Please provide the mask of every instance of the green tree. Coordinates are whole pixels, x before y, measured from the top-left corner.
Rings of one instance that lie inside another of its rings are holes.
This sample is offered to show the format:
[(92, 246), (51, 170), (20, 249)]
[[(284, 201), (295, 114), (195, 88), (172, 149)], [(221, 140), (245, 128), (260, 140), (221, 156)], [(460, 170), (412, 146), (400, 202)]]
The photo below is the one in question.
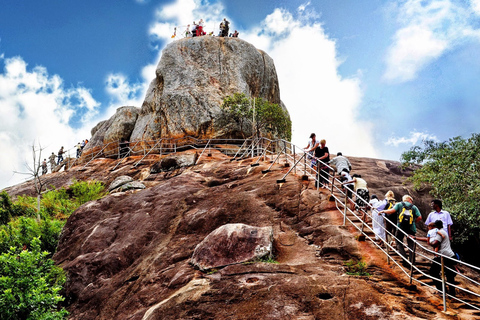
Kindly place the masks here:
[(462, 243), (468, 239), (473, 240), (480, 246), (480, 216), (478, 212), (480, 208), (480, 134), (473, 134), (470, 138), (466, 139), (459, 137), (455, 137), (443, 142), (437, 142), (429, 140), (423, 142), (423, 147), (417, 146), (402, 154), (403, 167), (422, 164), (416, 169), (411, 179), (416, 187), (420, 187), (427, 183), (432, 189), (431, 194), (435, 197), (442, 199), (445, 209), (451, 213), (456, 225), (454, 241)]
[(65, 274), (60, 268), (55, 266), (53, 260), (47, 258), (49, 252), (42, 252), (40, 248), (40, 240), (36, 237), (31, 244), (31, 250), (23, 250), (20, 252), (15, 248), (12, 247), (9, 251), (0, 255), (0, 320), (27, 319), (65, 319), (68, 313), (65, 309), (59, 309), (58, 304), (65, 299), (59, 293), (65, 280)]
[(229, 120), (236, 123), (239, 127), (242, 135), (245, 139), (249, 133), (259, 136), (269, 134), (275, 137), (291, 140), (291, 121), (287, 111), (277, 104), (272, 103), (262, 98), (248, 98), (242, 93), (236, 93), (232, 96), (227, 96), (223, 102), (222, 107)]

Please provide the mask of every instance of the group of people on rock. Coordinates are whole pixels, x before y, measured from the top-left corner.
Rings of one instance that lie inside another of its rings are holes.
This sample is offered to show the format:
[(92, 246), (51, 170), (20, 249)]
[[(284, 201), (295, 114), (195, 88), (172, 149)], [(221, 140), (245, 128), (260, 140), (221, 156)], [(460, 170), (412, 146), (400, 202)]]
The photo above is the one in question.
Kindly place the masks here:
[[(50, 166), (50, 171), (53, 172), (56, 166), (57, 166), (62, 162), (64, 161), (64, 155), (66, 152), (63, 146), (62, 146), (57, 153), (57, 156), (53, 151), (51, 154), (48, 158)], [(80, 142), (73, 147), (76, 148), (76, 158), (79, 158), (84, 148), (88, 142), (88, 138)], [(44, 159), (42, 163), (41, 164), (42, 171), (42, 175), (47, 173), (48, 171), (47, 159)]]
[[(204, 30), (204, 23), (203, 19), (200, 19), (197, 24), (194, 20), (192, 25), (188, 24), (183, 34), (186, 37), (195, 37), (207, 35), (207, 33)], [(239, 33), (236, 29), (234, 33), (229, 34), (230, 26), (229, 28), (230, 23), (225, 17), (221, 22), (219, 28), (220, 30), (218, 36), (221, 37), (238, 37)], [(176, 26), (173, 33), (172, 38), (176, 38)], [(211, 31), (208, 35), (213, 36), (215, 32)]]
[[(442, 291), (442, 284), (439, 280), (441, 276), (441, 255), (448, 257), (444, 260), (447, 283), (453, 284), (455, 276), (456, 256), (451, 247), (452, 234), (451, 227), (453, 223), (450, 213), (442, 209), (442, 201), (438, 199), (432, 200), (431, 205), (432, 211), (428, 216), (425, 222), (429, 230), (426, 237), (416, 237), (416, 222), (421, 221), (422, 217), (418, 207), (414, 205), (413, 198), (409, 195), (404, 195), (401, 202), (396, 202), (394, 191), (389, 190), (381, 201), (375, 193), (370, 197), (366, 181), (358, 174), (350, 175), (352, 168), (350, 161), (339, 151), (336, 157), (330, 160), (330, 154), (325, 139), (318, 141), (316, 135), (312, 133), (305, 151), (310, 161), (310, 165), (317, 173), (317, 179), (322, 187), (327, 187), (329, 183), (328, 179), (329, 175), (330, 165), (335, 167), (336, 173), (339, 177), (351, 207), (363, 212), (363, 220), (368, 223), (366, 211), (372, 209), (372, 228), (375, 234), (375, 238), (381, 246), (385, 242), (393, 246), (394, 242), (397, 250), (403, 258), (403, 265), (408, 268), (415, 263), (414, 240), (426, 241), (439, 255), (435, 256), (430, 268), (430, 275), (435, 278), (434, 282), (437, 289)], [(449, 284), (448, 291), (451, 296), (455, 295), (455, 287)], [(408, 254), (405, 250), (404, 241), (406, 235)], [(352, 200), (353, 190), (356, 194), (355, 202)]]

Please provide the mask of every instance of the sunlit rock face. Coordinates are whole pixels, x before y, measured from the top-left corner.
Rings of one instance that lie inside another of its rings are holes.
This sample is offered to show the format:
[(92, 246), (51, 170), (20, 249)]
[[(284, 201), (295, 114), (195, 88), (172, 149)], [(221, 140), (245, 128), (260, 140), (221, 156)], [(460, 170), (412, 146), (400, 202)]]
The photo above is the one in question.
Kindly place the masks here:
[[(124, 138), (130, 141), (153, 140), (160, 138), (176, 138), (186, 136), (202, 138), (229, 137), (242, 137), (236, 125), (221, 122), (221, 106), (224, 98), (235, 93), (243, 93), (251, 97), (261, 97), (273, 103), (281, 104), (278, 80), (273, 60), (265, 53), (247, 42), (237, 38), (206, 37), (187, 38), (173, 42), (164, 49), (156, 70), (155, 79), (151, 82), (142, 106), (132, 128), (130, 124), (133, 118), (126, 118), (117, 114), (109, 120), (98, 125), (96, 130), (92, 132), (93, 136), (88, 148), (93, 148), (101, 144)], [(125, 127), (124, 131), (114, 135), (106, 133), (112, 131), (111, 127), (120, 128)], [(124, 126), (124, 121), (129, 124)]]

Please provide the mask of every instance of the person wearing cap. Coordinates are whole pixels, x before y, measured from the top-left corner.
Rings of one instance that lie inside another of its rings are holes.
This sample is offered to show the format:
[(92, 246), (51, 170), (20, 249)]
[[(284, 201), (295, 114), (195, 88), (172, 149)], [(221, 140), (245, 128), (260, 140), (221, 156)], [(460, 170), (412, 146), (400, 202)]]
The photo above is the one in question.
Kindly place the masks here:
[[(378, 213), (386, 218), (384, 220), (386, 232), (386, 239), (388, 243), (393, 244), (393, 237), (395, 234), (395, 227), (397, 223), (397, 215), (393, 214), (388, 215)], [(394, 207), (396, 203), (395, 196), (393, 192), (394, 191), (389, 190), (385, 195), (385, 199), (382, 201), (382, 205), (377, 208), (378, 211), (384, 210), (388, 210)]]
[(415, 222), (420, 221), (421, 219), (421, 215), (419, 210), (413, 203), (413, 198), (409, 195), (404, 195), (402, 198), (402, 202), (397, 203), (393, 208), (387, 210), (383, 210), (379, 211), (379, 215), (380, 214), (384, 213), (388, 215), (395, 214), (398, 218), (406, 210), (411, 210), (413, 216), (412, 218), (412, 222), (410, 225), (406, 226), (401, 223), (401, 219), (398, 219), (396, 232), (395, 236), (396, 242), (396, 249), (404, 259), (403, 263), (402, 263), (404, 267), (410, 267), (410, 265), (407, 261), (407, 255), (404, 247), (403, 240), (406, 233), (407, 237), (407, 245), (409, 249), (408, 260), (412, 265), (415, 261), (415, 256), (413, 252), (414, 241), (412, 239), (409, 235), (415, 236), (416, 232), (416, 227)]

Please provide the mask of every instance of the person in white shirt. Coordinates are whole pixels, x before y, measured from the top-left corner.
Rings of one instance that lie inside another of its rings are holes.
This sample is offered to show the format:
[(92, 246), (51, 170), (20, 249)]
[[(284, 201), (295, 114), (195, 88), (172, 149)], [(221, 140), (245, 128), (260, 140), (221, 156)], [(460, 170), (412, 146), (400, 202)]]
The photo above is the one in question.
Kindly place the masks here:
[(436, 199), (431, 202), (431, 206), (433, 210), (428, 216), (425, 222), (426, 226), (427, 225), (438, 220), (441, 220), (443, 224), (445, 231), (446, 231), (450, 241), (452, 240), (451, 224), (453, 226), (453, 222), (450, 214), (448, 211), (442, 210), (442, 201), (438, 199)]

